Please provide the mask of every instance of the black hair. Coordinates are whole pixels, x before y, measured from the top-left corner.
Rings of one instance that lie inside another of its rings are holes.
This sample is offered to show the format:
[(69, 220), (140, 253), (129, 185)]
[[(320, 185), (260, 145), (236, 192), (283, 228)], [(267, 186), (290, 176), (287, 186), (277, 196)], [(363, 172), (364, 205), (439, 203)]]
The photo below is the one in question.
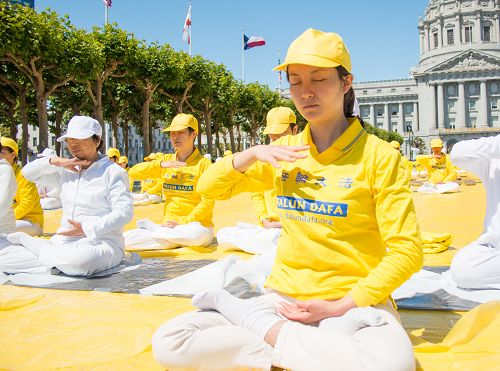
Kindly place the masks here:
[(97, 134), (93, 134), (91, 138), (96, 143), (98, 143), (97, 147), (97, 151), (100, 151), (104, 149), (104, 143), (101, 138)]

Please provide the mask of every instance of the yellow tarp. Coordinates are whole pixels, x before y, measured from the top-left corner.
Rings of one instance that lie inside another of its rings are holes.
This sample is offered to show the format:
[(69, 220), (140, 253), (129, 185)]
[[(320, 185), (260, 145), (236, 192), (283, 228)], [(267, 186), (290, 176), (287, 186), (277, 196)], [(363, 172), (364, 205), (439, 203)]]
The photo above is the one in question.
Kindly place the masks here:
[[(64, 291), (7, 286), (1, 285), (0, 290), (0, 369), (41, 370), (60, 368), (103, 370), (159, 370), (151, 354), (151, 336), (158, 326), (170, 318), (192, 309), (188, 299), (91, 292)], [(483, 305), (464, 315), (460, 313), (436, 311), (401, 311), (402, 322), (412, 339), (421, 370), (500, 370), (500, 302)], [(414, 195), (421, 230), (439, 233), (451, 232), (455, 237), (451, 247), (460, 248), (477, 238), (482, 229), (485, 197), (482, 184), (469, 187), (461, 186), (461, 192), (455, 194), (437, 195)], [(217, 228), (233, 224), (237, 221), (256, 222), (255, 217), (247, 210), (252, 210), (249, 195), (241, 195), (232, 200), (216, 203), (214, 222)], [(227, 254), (214, 248), (205, 249), (201, 252), (187, 248), (164, 252), (142, 252), (142, 256), (177, 256), (181, 259), (218, 259)], [(136, 208), (136, 218), (147, 217), (160, 223), (162, 205), (151, 205)], [(455, 250), (449, 250), (440, 254), (425, 255), (425, 265), (449, 265)], [(46, 212), (46, 232), (54, 232), (59, 222), (60, 211)], [(135, 227), (135, 221), (126, 227)]]

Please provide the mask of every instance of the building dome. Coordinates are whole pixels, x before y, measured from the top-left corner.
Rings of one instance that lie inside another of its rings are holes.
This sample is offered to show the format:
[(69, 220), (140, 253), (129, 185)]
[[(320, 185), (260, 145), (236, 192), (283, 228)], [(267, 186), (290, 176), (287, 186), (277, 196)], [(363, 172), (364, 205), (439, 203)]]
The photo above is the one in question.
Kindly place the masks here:
[(499, 18), (500, 0), (430, 0), (425, 12), (424, 18), (419, 20), (420, 59), (418, 70), (427, 69), (469, 49), (477, 50), (500, 57), (499, 47), (500, 43), (499, 31), (500, 27)]

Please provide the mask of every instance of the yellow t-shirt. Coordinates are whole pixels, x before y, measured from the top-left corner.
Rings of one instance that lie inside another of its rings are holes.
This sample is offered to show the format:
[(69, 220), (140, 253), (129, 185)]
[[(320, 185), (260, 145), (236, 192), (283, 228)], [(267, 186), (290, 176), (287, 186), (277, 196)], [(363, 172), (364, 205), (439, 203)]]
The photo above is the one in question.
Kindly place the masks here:
[(212, 227), (212, 217), (214, 201), (203, 197), (196, 191), (196, 186), (203, 172), (211, 166), (211, 162), (200, 154), (199, 150), (196, 148), (186, 161), (186, 166), (179, 168), (161, 168), (161, 161), (175, 161), (177, 158), (177, 154), (169, 154), (165, 155), (160, 159), (150, 162), (139, 163), (131, 168), (129, 172), (134, 179), (143, 179), (160, 178), (163, 189), (163, 195), (165, 200), (164, 209), (164, 221), (175, 221), (181, 224), (186, 224), (192, 222), (199, 222), (206, 227)]
[(274, 188), (265, 191), (252, 193), (251, 198), (253, 202), (255, 212), (258, 219), (261, 224), (264, 219), (268, 219), (271, 221), (279, 222), (278, 210), (276, 204), (276, 193)]
[(225, 158), (214, 165), (204, 173), (198, 185), (198, 192), (206, 197), (222, 199), (239, 192), (275, 188), (280, 220), (283, 228), (273, 269), (265, 285), (297, 299), (320, 299), (335, 300), (350, 294), (358, 306), (368, 306), (385, 302), (393, 291), (421, 268), (423, 259), (421, 239), (411, 193), (407, 185), (408, 180), (399, 155), (389, 144), (366, 132), (354, 117), (345, 132), (326, 150), (319, 154), (312, 140), (309, 125), (299, 135), (282, 137), (272, 144), (291, 146), (309, 144), (308, 156), (292, 163), (282, 162), (280, 168), (275, 168), (266, 163), (255, 163), (243, 174), (235, 170), (232, 164), (232, 157)]
[(448, 154), (444, 154), (439, 158), (435, 158), (430, 155), (423, 155), (417, 156), (416, 161), (428, 171), (429, 177), (429, 181), (435, 184), (443, 182), (444, 183), (457, 180), (457, 168), (452, 162)]
[(13, 168), (17, 184), (17, 192), (14, 199), (13, 207), (16, 220), (27, 220), (38, 225), (43, 231), (44, 221), (43, 210), (41, 206), (39, 194), (35, 184), (29, 181), (22, 175), (21, 168), (18, 164), (14, 164)]

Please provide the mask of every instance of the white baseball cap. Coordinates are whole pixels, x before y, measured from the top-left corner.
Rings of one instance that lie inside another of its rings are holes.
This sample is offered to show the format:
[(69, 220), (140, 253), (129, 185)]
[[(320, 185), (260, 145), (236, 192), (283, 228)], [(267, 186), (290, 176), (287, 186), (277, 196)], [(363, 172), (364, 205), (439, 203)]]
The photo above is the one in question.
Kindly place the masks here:
[(68, 123), (67, 133), (56, 140), (61, 143), (65, 138), (82, 139), (86, 139), (96, 135), (100, 137), (102, 136), (102, 129), (100, 123), (96, 120), (90, 117), (86, 116), (73, 116)]
[(37, 154), (37, 157), (53, 157), (57, 155), (55, 150), (53, 149), (47, 148), (41, 153)]

